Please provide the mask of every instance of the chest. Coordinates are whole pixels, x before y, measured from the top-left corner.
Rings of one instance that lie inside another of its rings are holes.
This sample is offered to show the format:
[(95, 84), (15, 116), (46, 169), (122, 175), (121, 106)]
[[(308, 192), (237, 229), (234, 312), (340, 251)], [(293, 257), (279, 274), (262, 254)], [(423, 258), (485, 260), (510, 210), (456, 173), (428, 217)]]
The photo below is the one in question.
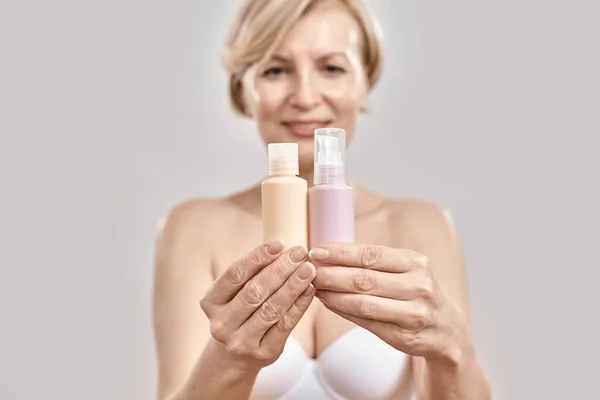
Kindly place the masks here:
[[(219, 247), (214, 255), (216, 272), (221, 273), (236, 259), (243, 256), (249, 251), (259, 244), (263, 242), (262, 221), (257, 218), (246, 217), (239, 220), (236, 225), (231, 228), (228, 235), (224, 237)], [(378, 213), (378, 214), (363, 218), (358, 218), (355, 223), (355, 242), (389, 246), (394, 246), (395, 239), (391, 233), (391, 222), (385, 213)]]
[(262, 369), (257, 378), (250, 399), (255, 400), (304, 400), (308, 399), (331, 400), (341, 399), (350, 400), (372, 399), (377, 400), (405, 400), (410, 391), (409, 374), (405, 373), (410, 367), (410, 360), (407, 355), (396, 350), (368, 331), (361, 328), (353, 328), (330, 345), (327, 350), (316, 359), (309, 358), (293, 337), (289, 339), (282, 354), (274, 364)]

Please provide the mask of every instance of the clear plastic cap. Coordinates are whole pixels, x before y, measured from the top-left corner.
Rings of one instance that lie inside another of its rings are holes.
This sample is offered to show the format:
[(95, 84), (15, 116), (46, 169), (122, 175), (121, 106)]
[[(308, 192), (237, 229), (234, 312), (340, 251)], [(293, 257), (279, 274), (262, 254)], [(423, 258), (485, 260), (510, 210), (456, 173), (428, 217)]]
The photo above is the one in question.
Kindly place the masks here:
[(315, 130), (314, 139), (314, 185), (325, 184), (333, 184), (340, 185), (346, 183), (346, 133), (344, 129), (336, 128), (321, 128)]
[(269, 174), (270, 176), (279, 175), (299, 175), (298, 147), (298, 143), (270, 143), (268, 146), (268, 160)]

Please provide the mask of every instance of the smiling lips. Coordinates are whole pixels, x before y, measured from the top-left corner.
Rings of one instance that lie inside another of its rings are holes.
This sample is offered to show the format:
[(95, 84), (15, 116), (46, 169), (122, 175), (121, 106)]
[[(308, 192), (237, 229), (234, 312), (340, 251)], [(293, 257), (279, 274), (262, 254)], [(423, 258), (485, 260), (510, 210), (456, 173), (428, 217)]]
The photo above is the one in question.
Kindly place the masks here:
[(313, 136), (315, 130), (321, 128), (327, 127), (331, 122), (331, 120), (291, 120), (282, 122), (282, 125), (286, 127), (291, 133), (297, 136)]

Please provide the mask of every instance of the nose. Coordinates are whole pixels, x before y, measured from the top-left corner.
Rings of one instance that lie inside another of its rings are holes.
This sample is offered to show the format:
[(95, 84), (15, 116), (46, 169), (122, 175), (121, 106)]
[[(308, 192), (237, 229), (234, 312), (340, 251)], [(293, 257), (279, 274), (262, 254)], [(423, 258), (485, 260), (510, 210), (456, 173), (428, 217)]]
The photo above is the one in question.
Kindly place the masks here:
[(292, 106), (301, 110), (306, 110), (311, 109), (320, 104), (321, 99), (321, 95), (315, 80), (310, 74), (306, 74), (297, 77), (297, 81), (291, 96), (291, 104)]

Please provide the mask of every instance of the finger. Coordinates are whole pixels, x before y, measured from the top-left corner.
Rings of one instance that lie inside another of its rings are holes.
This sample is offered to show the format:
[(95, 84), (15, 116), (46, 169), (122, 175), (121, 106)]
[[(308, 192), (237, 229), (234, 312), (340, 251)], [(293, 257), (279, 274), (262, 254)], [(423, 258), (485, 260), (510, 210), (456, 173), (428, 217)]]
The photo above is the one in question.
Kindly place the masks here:
[(261, 341), (261, 344), (272, 344), (276, 346), (283, 346), (289, 336), (309, 307), (314, 297), (315, 289), (313, 285), (309, 284), (309, 285), (288, 310), (286, 314), (272, 327), (266, 332)]
[(354, 267), (359, 267), (388, 272), (405, 272), (423, 267), (427, 264), (427, 259), (423, 254), (407, 249), (395, 249), (383, 246), (378, 246), (347, 243), (334, 243), (330, 244), (325, 244), (311, 250), (309, 257), (318, 263), (332, 265), (340, 265)]
[(332, 308), (325, 304), (323, 305), (332, 312), (349, 321), (371, 332), (387, 343), (395, 343), (397, 331), (401, 329), (396, 325), (392, 323), (373, 320), (357, 317)]
[(432, 323), (430, 313), (428, 308), (419, 302), (397, 300), (363, 294), (341, 293), (318, 290), (316, 296), (325, 304), (330, 308), (337, 310), (356, 317), (377, 321), (393, 323), (401, 327), (412, 329), (420, 329)]
[[(304, 262), (287, 280), (283, 285), (256, 310), (240, 328), (246, 336), (256, 338), (258, 342), (271, 327), (282, 320), (288, 311), (310, 284), (316, 274), (315, 266), (309, 262)], [(282, 324), (283, 329), (289, 327), (291, 324), (288, 316)]]
[(284, 245), (282, 241), (274, 241), (272, 242), (263, 244), (255, 248), (248, 254), (233, 262), (215, 281), (211, 286), (210, 291), (206, 294), (205, 299), (207, 302), (218, 305), (227, 304), (242, 289), (249, 279), (250, 279), (267, 266), (277, 259), (284, 249)]
[(317, 289), (338, 292), (370, 294), (371, 295), (402, 300), (408, 300), (414, 297), (413, 293), (415, 286), (411, 281), (408, 274), (391, 273), (361, 268), (353, 268), (333, 266), (323, 266), (318, 268), (313, 284)]
[(229, 315), (227, 324), (229, 328), (236, 329), (240, 327), (271, 295), (281, 288), (288, 279), (305, 259), (307, 255), (307, 250), (302, 247), (294, 247), (283, 253), (280, 257), (249, 280), (231, 301), (227, 306)]

